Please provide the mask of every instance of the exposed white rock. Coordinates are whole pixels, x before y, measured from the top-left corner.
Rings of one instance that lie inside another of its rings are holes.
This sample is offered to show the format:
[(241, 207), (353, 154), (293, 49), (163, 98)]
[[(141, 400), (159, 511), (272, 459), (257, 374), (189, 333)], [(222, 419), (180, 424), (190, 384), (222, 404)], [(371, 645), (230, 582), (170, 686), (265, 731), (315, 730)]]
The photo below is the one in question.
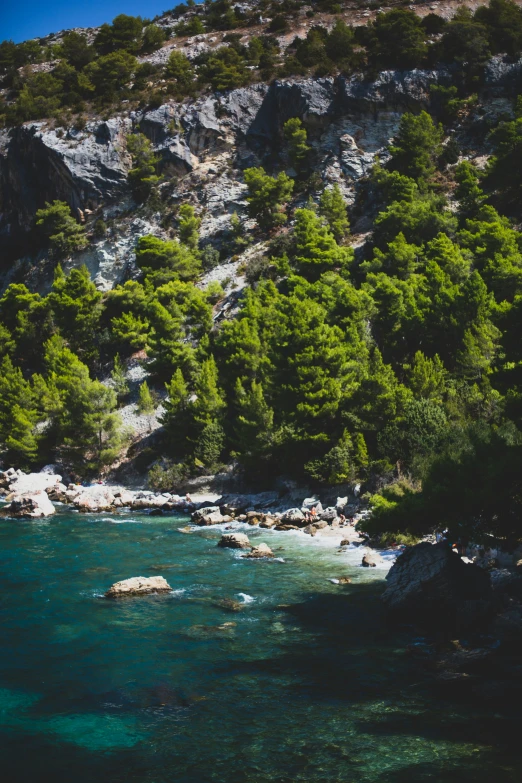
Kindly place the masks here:
[(161, 576), (145, 577), (139, 576), (120, 581), (112, 585), (110, 589), (105, 594), (105, 598), (113, 598), (128, 597), (156, 593), (166, 593), (171, 591), (172, 589), (165, 579)]
[(25, 493), (41, 491), (45, 491), (49, 488), (61, 483), (62, 475), (45, 472), (26, 474), (22, 473), (14, 475), (9, 485), (10, 491), (20, 495)]
[(40, 518), (50, 516), (55, 513), (55, 508), (44, 489), (39, 489), (34, 491), (19, 493), (12, 493), (7, 498), (11, 502), (2, 509), (2, 516), (21, 518)]

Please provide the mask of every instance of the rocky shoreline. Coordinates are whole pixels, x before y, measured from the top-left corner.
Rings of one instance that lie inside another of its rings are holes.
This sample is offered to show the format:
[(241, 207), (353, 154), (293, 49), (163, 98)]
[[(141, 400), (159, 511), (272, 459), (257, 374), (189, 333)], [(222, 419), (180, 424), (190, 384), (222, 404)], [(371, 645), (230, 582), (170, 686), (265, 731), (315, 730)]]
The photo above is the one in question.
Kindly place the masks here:
[[(139, 511), (154, 515), (181, 514), (190, 515), (193, 527), (224, 526), (227, 531), (243, 524), (279, 531), (301, 531), (311, 537), (330, 537), (333, 545), (348, 546), (352, 544), (363, 545), (367, 540), (356, 528), (357, 523), (369, 512), (363, 508), (355, 492), (352, 497), (338, 497), (334, 505), (324, 508), (320, 500), (313, 496), (297, 502), (299, 490), (282, 494), (275, 492), (263, 492), (255, 494), (226, 494), (222, 495), (200, 494), (182, 496), (166, 492), (160, 493), (144, 490), (131, 490), (124, 487), (98, 483), (87, 486), (62, 482), (62, 476), (49, 466), (38, 473), (26, 474), (22, 471), (11, 468), (0, 472), (0, 491), (6, 503), (0, 510), (0, 517), (18, 519), (37, 519), (52, 516), (56, 511), (55, 503), (69, 505), (78, 512), (89, 514)], [(384, 562), (377, 552), (365, 549), (362, 559), (363, 567), (383, 566)], [(251, 557), (264, 557), (262, 553), (253, 553)]]

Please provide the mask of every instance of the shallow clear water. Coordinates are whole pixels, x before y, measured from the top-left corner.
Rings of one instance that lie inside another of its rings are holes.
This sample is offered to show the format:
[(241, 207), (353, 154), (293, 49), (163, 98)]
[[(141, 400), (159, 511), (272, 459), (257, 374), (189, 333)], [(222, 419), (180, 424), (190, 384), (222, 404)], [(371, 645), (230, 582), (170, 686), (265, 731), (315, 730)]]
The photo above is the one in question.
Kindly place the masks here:
[[(478, 714), (464, 704), (441, 701), (406, 652), (413, 631), (387, 626), (377, 602), (384, 574), (359, 568), (360, 554), (354, 549), (347, 555), (297, 534), (248, 529), (252, 541), (266, 541), (286, 562), (240, 560), (239, 553), (216, 547), (221, 531), (209, 528), (185, 535), (177, 530), (187, 524), (187, 518), (132, 515), (91, 517), (67, 512), (45, 522), (0, 522), (0, 770), (8, 783), (47, 781), (83, 783), (175, 783), (295, 781), (335, 783), (421, 781), (521, 781), (522, 763), (513, 746), (501, 742), (517, 728), (509, 716)], [(132, 576), (162, 574), (174, 589), (173, 594), (112, 602), (99, 597), (115, 581)], [(334, 586), (327, 579), (348, 573), (354, 582), (347, 586)], [(241, 611), (231, 611), (219, 603), (223, 598), (241, 602)]]

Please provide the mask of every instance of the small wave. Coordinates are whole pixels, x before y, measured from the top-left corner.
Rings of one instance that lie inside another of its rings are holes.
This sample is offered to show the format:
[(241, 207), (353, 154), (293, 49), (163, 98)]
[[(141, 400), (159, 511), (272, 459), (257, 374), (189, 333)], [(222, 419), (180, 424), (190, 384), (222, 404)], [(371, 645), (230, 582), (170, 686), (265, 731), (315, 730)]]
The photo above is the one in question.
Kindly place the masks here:
[(180, 588), (171, 591), (171, 595), (177, 596), (175, 595), (181, 595), (185, 593), (186, 592), (186, 588)]
[(256, 600), (255, 598), (247, 594), (243, 593), (238, 593), (238, 596), (243, 599), (243, 603), (247, 604), (252, 602)]

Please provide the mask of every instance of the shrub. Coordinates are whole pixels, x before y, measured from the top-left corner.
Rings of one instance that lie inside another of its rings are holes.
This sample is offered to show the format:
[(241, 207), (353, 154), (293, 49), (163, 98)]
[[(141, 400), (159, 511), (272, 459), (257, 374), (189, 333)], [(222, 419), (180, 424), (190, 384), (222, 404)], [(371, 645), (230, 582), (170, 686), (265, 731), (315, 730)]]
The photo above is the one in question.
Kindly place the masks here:
[(70, 208), (66, 202), (56, 200), (51, 203), (47, 202), (45, 208), (38, 210), (36, 214), (36, 223), (49, 245), (52, 255), (56, 257), (63, 257), (84, 248), (87, 244), (84, 227), (78, 224), (71, 214)]

